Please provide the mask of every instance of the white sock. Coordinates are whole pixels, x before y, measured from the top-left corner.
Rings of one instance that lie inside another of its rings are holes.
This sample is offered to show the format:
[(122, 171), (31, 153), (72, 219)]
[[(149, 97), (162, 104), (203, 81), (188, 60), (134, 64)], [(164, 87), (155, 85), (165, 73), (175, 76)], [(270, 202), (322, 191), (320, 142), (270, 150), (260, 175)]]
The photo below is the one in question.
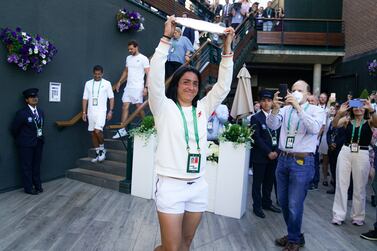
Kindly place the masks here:
[(100, 144), (99, 147), (100, 150), (104, 150), (104, 144)]
[(97, 155), (99, 152), (100, 148), (98, 147), (96, 148), (95, 148)]

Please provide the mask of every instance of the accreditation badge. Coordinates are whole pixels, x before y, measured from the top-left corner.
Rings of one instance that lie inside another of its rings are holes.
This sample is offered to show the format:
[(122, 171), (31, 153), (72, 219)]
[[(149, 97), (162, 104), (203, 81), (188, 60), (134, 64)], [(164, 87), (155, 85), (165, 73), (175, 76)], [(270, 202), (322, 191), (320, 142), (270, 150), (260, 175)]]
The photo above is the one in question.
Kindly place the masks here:
[(37, 137), (41, 137), (43, 135), (42, 130), (43, 129), (39, 128), (37, 130)]
[(92, 101), (92, 106), (98, 106), (98, 98), (93, 98)]
[(353, 143), (350, 145), (350, 149), (352, 153), (356, 153), (359, 152), (359, 145), (357, 143)]
[(187, 173), (199, 173), (200, 171), (201, 154), (194, 154), (190, 153), (188, 154), (187, 169)]
[(286, 143), (285, 148), (288, 149), (293, 149), (294, 142), (295, 140), (295, 136), (287, 136), (286, 141)]
[(277, 146), (278, 140), (277, 142), (277, 138), (278, 137), (274, 136), (272, 138), (272, 146)]
[(213, 121), (209, 121), (207, 124), (207, 129), (210, 131), (214, 130), (213, 129)]

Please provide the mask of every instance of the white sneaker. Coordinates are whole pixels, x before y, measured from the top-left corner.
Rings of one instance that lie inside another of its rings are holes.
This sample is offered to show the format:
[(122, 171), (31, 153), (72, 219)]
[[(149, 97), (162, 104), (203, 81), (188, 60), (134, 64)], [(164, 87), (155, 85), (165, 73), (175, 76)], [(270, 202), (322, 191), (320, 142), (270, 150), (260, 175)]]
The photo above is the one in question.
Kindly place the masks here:
[(99, 156), (97, 156), (90, 161), (93, 163), (97, 163), (98, 161)]
[(106, 150), (104, 149), (99, 151), (99, 156), (96, 158), (98, 158), (98, 162), (101, 162), (105, 160), (106, 158)]
[(127, 132), (125, 128), (120, 129), (112, 138), (115, 139), (117, 139), (123, 137), (127, 135)]

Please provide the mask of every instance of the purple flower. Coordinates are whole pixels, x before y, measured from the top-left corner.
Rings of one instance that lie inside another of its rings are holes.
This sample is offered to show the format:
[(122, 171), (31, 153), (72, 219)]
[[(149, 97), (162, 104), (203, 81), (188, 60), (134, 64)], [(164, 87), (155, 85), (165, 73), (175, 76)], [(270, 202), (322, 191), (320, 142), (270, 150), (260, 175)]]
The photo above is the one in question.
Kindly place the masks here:
[(12, 54), (8, 56), (7, 61), (10, 63), (17, 63), (18, 61), (18, 56), (16, 54)]

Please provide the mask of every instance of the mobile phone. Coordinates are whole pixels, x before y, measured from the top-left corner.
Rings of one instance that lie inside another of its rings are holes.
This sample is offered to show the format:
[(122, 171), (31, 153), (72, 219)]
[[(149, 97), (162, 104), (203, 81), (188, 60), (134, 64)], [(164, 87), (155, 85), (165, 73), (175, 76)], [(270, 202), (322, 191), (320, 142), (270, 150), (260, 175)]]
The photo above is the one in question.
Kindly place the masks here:
[(287, 93), (288, 85), (286, 84), (280, 84), (279, 87), (279, 97), (282, 97), (284, 99), (286, 97)]
[(349, 101), (349, 107), (354, 108), (359, 108), (363, 106), (363, 102), (359, 99), (353, 99)]
[(336, 99), (336, 93), (331, 93), (330, 96), (330, 98)]

